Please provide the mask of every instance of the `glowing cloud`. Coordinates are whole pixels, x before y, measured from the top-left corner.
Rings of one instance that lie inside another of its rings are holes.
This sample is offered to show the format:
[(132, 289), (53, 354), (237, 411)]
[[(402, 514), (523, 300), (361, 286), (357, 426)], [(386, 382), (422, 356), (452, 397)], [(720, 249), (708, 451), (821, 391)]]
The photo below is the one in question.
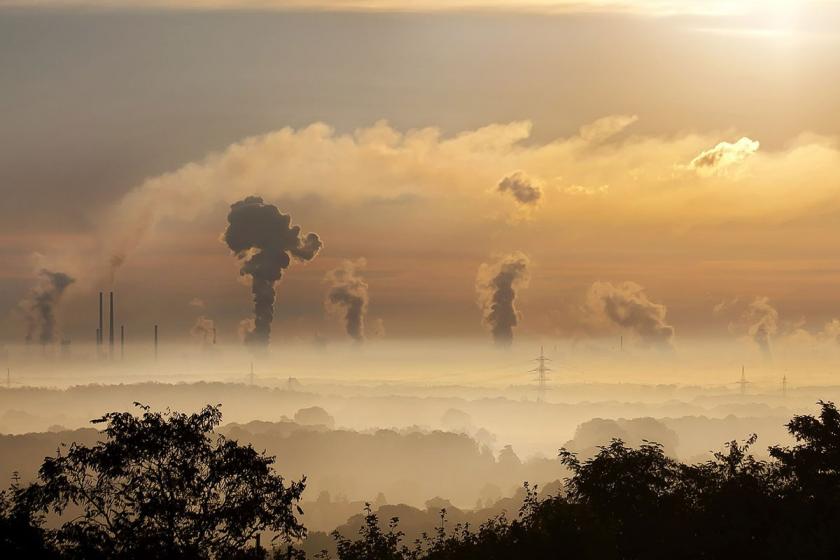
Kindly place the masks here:
[(734, 165), (739, 164), (758, 151), (760, 143), (743, 136), (736, 143), (722, 142), (714, 147), (704, 151), (697, 156), (689, 163), (688, 167), (702, 174), (712, 174), (720, 172)]

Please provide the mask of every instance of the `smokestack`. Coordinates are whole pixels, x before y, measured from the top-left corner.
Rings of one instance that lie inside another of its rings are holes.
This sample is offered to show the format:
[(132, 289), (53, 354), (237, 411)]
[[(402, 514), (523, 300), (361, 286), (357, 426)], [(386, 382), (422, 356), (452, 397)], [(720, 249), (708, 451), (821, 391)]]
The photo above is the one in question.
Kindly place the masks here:
[(157, 361), (158, 355), (158, 324), (154, 325), (154, 356), (156, 361)]
[(99, 293), (99, 324), (97, 341), (97, 345), (100, 346), (102, 345), (104, 333), (103, 316), (103, 293), (101, 290)]
[(124, 325), (121, 325), (120, 330), (120, 356), (121, 360), (124, 359), (125, 334), (124, 329)]
[(213, 330), (213, 337), (212, 341), (213, 345), (216, 345), (217, 337), (216, 327), (214, 327)]
[(114, 335), (114, 293), (112, 290), (109, 294), (109, 357), (113, 357), (114, 344), (115, 340)]

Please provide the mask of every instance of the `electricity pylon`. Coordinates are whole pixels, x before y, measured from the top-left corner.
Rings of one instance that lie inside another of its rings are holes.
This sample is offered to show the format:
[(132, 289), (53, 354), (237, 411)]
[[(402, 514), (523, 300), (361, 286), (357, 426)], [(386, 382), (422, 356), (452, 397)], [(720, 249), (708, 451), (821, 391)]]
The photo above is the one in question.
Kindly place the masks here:
[(544, 354), (543, 346), (541, 346), (539, 357), (534, 360), (538, 362), (538, 367), (529, 371), (533, 373), (537, 373), (538, 377), (538, 391), (537, 402), (544, 402), (547, 381), (548, 377), (547, 374), (552, 370), (546, 366), (546, 362), (551, 361), (550, 359), (545, 357)]

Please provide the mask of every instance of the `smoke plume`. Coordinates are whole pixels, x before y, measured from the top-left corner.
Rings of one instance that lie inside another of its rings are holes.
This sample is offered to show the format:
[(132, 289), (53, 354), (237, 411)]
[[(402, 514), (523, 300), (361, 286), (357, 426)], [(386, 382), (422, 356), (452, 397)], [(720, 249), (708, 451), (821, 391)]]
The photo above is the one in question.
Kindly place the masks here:
[(215, 333), (215, 325), (213, 320), (203, 316), (199, 316), (190, 331), (191, 336), (200, 341), (205, 346), (214, 343)]
[(343, 312), (346, 332), (351, 338), (358, 342), (362, 342), (365, 337), (365, 320), (369, 301), (368, 294), (368, 285), (359, 274), (359, 270), (365, 267), (366, 262), (363, 258), (355, 261), (346, 260), (338, 267), (328, 272), (324, 280), (330, 287), (325, 298), (325, 305), (328, 310)]
[(671, 348), (675, 328), (666, 322), (667, 307), (651, 301), (646, 294), (643, 287), (633, 282), (625, 282), (617, 285), (607, 282), (595, 282), (590, 288), (587, 294), (587, 306), (592, 313), (614, 325), (634, 333), (644, 345)]
[(509, 192), (515, 199), (520, 204), (528, 206), (536, 206), (541, 198), (542, 194), (542, 189), (539, 183), (521, 171), (517, 171), (501, 179), (497, 186), (497, 190), (502, 193)]
[(37, 330), (38, 340), (41, 344), (47, 344), (55, 342), (56, 334), (56, 314), (57, 308), (67, 287), (74, 283), (75, 279), (62, 272), (53, 272), (43, 268), (39, 274), (39, 284), (30, 293), (21, 305), (26, 315), (27, 325), (26, 343), (32, 342)]
[(254, 305), (254, 325), (245, 335), (246, 343), (267, 347), (269, 342), (275, 296), (275, 284), (281, 277), (283, 272), (290, 264), (292, 257), (300, 261), (310, 261), (317, 255), (323, 245), (318, 235), (312, 232), (301, 238), (300, 226), (291, 226), (291, 217), (280, 212), (276, 206), (264, 203), (263, 199), (257, 196), (250, 196), (231, 205), (228, 220), (229, 224), (224, 234), (224, 241), (242, 263), (239, 274), (251, 276)]
[(114, 285), (117, 271), (122, 265), (125, 261), (125, 254), (113, 254), (109, 260), (109, 264), (110, 284)]
[(771, 337), (777, 333), (779, 328), (779, 313), (769, 302), (768, 297), (757, 297), (748, 305), (745, 317), (749, 324), (748, 332), (753, 341), (757, 344), (761, 352), (765, 359), (772, 359), (771, 341)]
[[(737, 297), (717, 303), (714, 308), (715, 315), (729, 316), (729, 330), (734, 334), (747, 337), (758, 346), (764, 358), (768, 360), (772, 359), (772, 350), (771, 339), (781, 331), (781, 325), (779, 313), (766, 296), (756, 296), (752, 298)], [(788, 324), (784, 330), (789, 334), (792, 326)]]
[(517, 252), (503, 257), (494, 263), (482, 264), (479, 269), (476, 282), (476, 288), (478, 296), (478, 304), (483, 312), (483, 322), (490, 330), (496, 345), (509, 346), (513, 341), (513, 329), (521, 319), (521, 315), (515, 305), (518, 291), (527, 286), (529, 279), (529, 268), (530, 262), (527, 256), (522, 253)]

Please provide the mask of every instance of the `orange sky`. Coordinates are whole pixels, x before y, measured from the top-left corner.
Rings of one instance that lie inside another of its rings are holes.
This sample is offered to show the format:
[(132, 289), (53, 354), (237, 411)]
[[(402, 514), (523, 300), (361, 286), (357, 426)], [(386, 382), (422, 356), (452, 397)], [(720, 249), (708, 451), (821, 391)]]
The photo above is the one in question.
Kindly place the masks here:
[[(256, 193), (323, 238), (326, 247), (312, 263), (292, 266), (278, 288), (276, 332), (285, 337), (342, 336), (340, 322), (325, 312), (323, 276), (344, 259), (364, 258), (370, 293), (369, 325), (380, 320), (388, 337), (485, 336), (475, 286), (478, 267), (517, 250), (529, 256), (530, 282), (518, 291), (519, 334), (569, 337), (610, 336), (623, 330), (644, 345), (643, 331), (611, 322), (591, 300), (595, 283), (638, 286), (654, 319), (674, 329), (674, 336), (746, 337), (756, 320), (751, 303), (766, 297), (775, 312), (772, 337), (830, 338), (830, 321), (840, 315), (836, 245), (840, 160), (837, 106), (840, 35), (818, 17), (828, 6), (780, 3), (756, 12), (754, 4), (733, 2), (748, 15), (681, 15), (645, 20), (619, 13), (487, 14), (273, 14), (258, 25), (246, 14), (193, 12), (174, 15), (93, 14), (115, 35), (95, 35), (87, 47), (71, 49), (64, 66), (33, 73), (48, 52), (26, 50), (47, 21), (58, 37), (77, 42), (87, 22), (78, 13), (14, 11), (19, 23), (0, 60), (0, 69), (14, 70), (18, 80), (0, 98), (13, 116), (2, 140), (11, 148), (1, 180), (9, 195), (0, 236), (3, 338), (14, 342), (22, 329), (15, 306), (31, 287), (38, 267), (62, 270), (77, 278), (62, 307), (62, 321), (69, 336), (84, 339), (95, 327), (89, 314), (93, 293), (105, 284), (111, 254), (127, 255), (116, 281), (127, 319), (147, 323), (164, 314), (186, 338), (198, 314), (210, 315), (230, 337), (250, 311), (248, 288), (238, 281), (237, 262), (219, 240), (229, 203)], [(272, 38), (292, 18), (347, 54)], [(159, 42), (143, 55), (144, 36), (173, 37), (189, 22), (206, 26), (183, 44), (167, 43), (178, 63), (167, 60)], [(203, 41), (235, 39), (252, 31), (249, 47), (222, 55)], [(137, 81), (130, 94), (117, 78), (129, 68)], [(55, 109), (55, 88), (64, 89), (62, 110)], [(196, 297), (207, 303), (200, 309), (188, 304)]]

